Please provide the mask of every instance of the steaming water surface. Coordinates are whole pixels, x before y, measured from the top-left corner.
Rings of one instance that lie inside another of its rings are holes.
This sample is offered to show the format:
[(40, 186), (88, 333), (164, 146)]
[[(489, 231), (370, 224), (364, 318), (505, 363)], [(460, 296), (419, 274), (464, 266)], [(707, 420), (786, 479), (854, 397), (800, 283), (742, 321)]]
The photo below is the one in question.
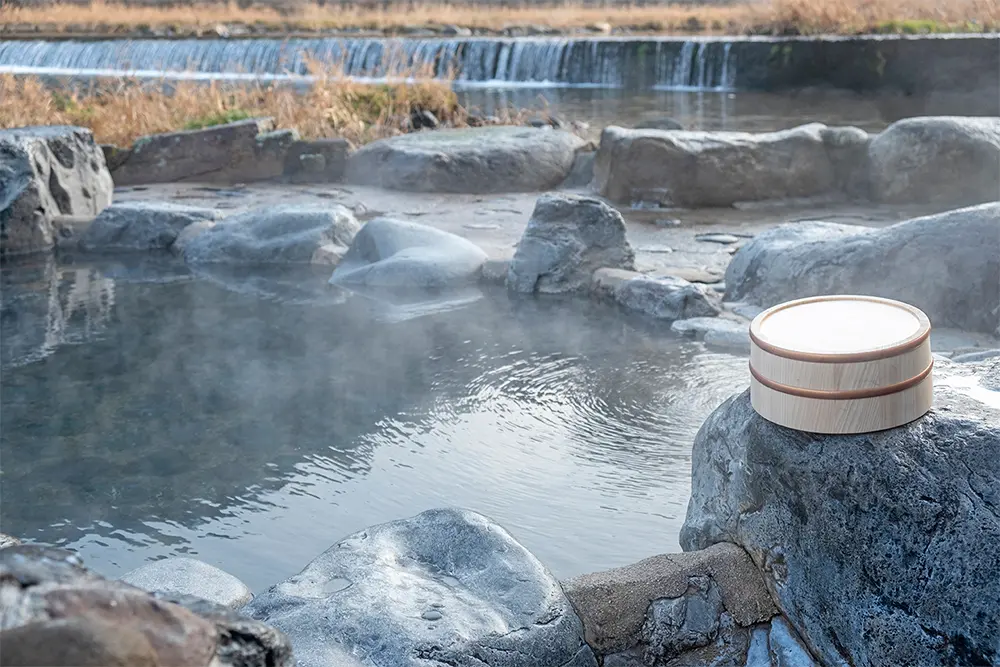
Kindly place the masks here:
[(97, 569), (111, 576), (163, 555), (192, 555), (222, 567), (259, 589), (292, 574), (343, 536), (368, 525), (447, 505), (466, 506), (499, 520), (560, 577), (623, 564), (675, 548), (688, 497), (691, 440), (706, 415), (727, 396), (746, 387), (746, 360), (671, 337), (667, 328), (631, 321), (614, 310), (574, 300), (510, 300), (503, 292), (448, 295), (445, 306), (395, 297), (344, 295), (325, 285), (327, 272), (286, 272), (253, 278), (233, 272), (192, 277), (175, 264), (135, 265), (109, 261), (96, 265), (7, 265), (2, 273), (2, 530), (24, 538), (69, 546)]

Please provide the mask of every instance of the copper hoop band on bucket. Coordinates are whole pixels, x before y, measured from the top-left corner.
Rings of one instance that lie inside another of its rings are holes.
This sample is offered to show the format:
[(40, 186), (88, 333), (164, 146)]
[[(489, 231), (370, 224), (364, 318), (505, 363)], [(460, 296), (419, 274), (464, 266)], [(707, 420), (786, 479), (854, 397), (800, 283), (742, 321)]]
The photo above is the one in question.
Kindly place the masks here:
[(761, 376), (750, 363), (749, 368), (752, 377), (761, 385), (779, 393), (806, 398), (828, 400), (851, 400), (878, 397), (898, 393), (914, 387), (927, 378), (931, 372), (933, 365), (933, 359), (924, 370), (915, 376), (904, 381), (886, 386), (867, 389), (841, 390), (817, 390), (795, 387), (775, 382)]
[[(765, 341), (755, 334), (753, 325), (761, 318), (791, 307), (809, 303), (836, 300), (844, 297), (838, 295), (833, 295), (800, 299), (777, 306), (767, 310), (756, 318), (750, 327), (749, 336), (753, 344), (765, 352), (775, 356), (796, 361), (823, 363), (851, 363), (875, 361), (900, 355), (916, 349), (930, 337), (930, 323), (926, 316), (919, 310), (897, 302), (891, 304), (898, 308), (902, 306), (921, 323), (922, 332), (915, 336), (898, 344), (880, 349), (861, 352), (845, 353), (823, 353), (794, 351), (779, 347)], [(853, 296), (856, 300), (880, 303), (892, 302), (891, 300), (874, 297)]]

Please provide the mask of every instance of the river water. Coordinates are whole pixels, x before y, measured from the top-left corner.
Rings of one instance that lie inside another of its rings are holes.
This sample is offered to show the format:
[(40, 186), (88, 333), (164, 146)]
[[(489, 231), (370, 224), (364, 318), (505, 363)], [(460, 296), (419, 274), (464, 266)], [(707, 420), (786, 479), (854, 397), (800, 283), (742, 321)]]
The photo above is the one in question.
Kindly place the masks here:
[(327, 272), (191, 274), (180, 264), (145, 260), (57, 265), (50, 261), (5, 266), (2, 273), (2, 440), (4, 532), (77, 550), (96, 570), (113, 576), (163, 555), (192, 555), (224, 568), (258, 589), (291, 575), (340, 538), (368, 525), (442, 506), (470, 507), (498, 520), (561, 577), (627, 564), (656, 553), (675, 550), (689, 495), (691, 441), (704, 418), (726, 397), (746, 386), (746, 360), (672, 337), (666, 327), (632, 321), (613, 309), (576, 300), (508, 298), (505, 292), (473, 292), (418, 298), (345, 296), (326, 285)]

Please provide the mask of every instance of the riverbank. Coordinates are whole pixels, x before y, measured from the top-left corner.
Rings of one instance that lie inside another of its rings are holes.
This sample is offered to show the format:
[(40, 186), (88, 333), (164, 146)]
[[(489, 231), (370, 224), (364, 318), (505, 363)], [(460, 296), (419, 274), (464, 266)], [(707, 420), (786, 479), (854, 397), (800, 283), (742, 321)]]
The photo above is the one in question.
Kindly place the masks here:
[(158, 82), (147, 85), (130, 78), (106, 79), (88, 88), (54, 89), (36, 77), (0, 76), (0, 129), (34, 125), (71, 125), (89, 128), (99, 143), (129, 146), (139, 137), (159, 133), (203, 128), (261, 116), (273, 117), (280, 128), (293, 128), (305, 139), (336, 137), (357, 145), (423, 128), (519, 124), (526, 118), (522, 111), (500, 109), (488, 117), (479, 117), (461, 105), (448, 80), (435, 80), (416, 72), (401, 72), (386, 83), (375, 85), (353, 81), (335, 70), (321, 72), (307, 88), (271, 87), (258, 84), (231, 86), (220, 83), (173, 82), (168, 91)]
[(261, 6), (242, 8), (230, 3), (185, 6), (123, 6), (98, 0), (87, 5), (50, 4), (0, 10), (0, 34), (3, 38), (116, 37), (128, 38), (237, 37), (289, 35), (374, 34), (397, 36), (501, 36), (598, 34), (641, 35), (821, 35), (976, 33), (995, 32), (1000, 24), (1000, 4), (995, 0), (955, 0), (946, 4), (923, 0), (771, 0), (726, 6), (710, 5), (672, 5), (598, 8), (572, 2), (549, 6), (500, 7), (489, 5), (455, 5), (431, 1), (399, 7), (344, 7), (337, 4), (300, 4), (289, 7)]

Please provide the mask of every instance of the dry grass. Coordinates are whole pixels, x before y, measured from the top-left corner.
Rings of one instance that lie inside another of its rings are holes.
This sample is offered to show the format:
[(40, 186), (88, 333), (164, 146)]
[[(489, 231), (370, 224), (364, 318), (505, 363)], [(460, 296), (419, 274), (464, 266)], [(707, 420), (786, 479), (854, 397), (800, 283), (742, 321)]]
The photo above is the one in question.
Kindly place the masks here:
[[(410, 131), (410, 113), (417, 109), (431, 111), (445, 126), (466, 127), (471, 119), (468, 111), (460, 105), (448, 82), (425, 80), (407, 84), (400, 78), (381, 85), (361, 84), (347, 80), (337, 72), (321, 73), (309, 90), (294, 90), (289, 87), (237, 86), (229, 84), (184, 82), (172, 84), (171, 94), (162, 93), (162, 84), (123, 79), (84, 90), (54, 89), (36, 78), (0, 75), (0, 129), (31, 125), (75, 125), (91, 128), (98, 142), (129, 146), (138, 136), (215, 124), (255, 116), (272, 116), (280, 128), (296, 128), (305, 138), (344, 137), (357, 144)], [(512, 110), (490, 120), (495, 123), (517, 123), (522, 121), (521, 113)]]
[(411, 27), (453, 25), (496, 32), (507, 27), (532, 25), (568, 30), (604, 25), (646, 32), (706, 32), (790, 34), (893, 32), (993, 31), (1000, 25), (1000, 0), (752, 0), (727, 6), (709, 5), (669, 5), (638, 7), (589, 7), (569, 2), (546, 6), (509, 7), (433, 2), (401, 3), (389, 8), (298, 3), (287, 10), (262, 6), (243, 9), (227, 2), (194, 6), (119, 6), (96, 0), (89, 5), (61, 4), (0, 10), (0, 29), (14, 30), (32, 27), (46, 31), (117, 33), (158, 27), (172, 29), (176, 34), (209, 30), (220, 24), (244, 24), (289, 31), (313, 31), (358, 28), (391, 32)]

